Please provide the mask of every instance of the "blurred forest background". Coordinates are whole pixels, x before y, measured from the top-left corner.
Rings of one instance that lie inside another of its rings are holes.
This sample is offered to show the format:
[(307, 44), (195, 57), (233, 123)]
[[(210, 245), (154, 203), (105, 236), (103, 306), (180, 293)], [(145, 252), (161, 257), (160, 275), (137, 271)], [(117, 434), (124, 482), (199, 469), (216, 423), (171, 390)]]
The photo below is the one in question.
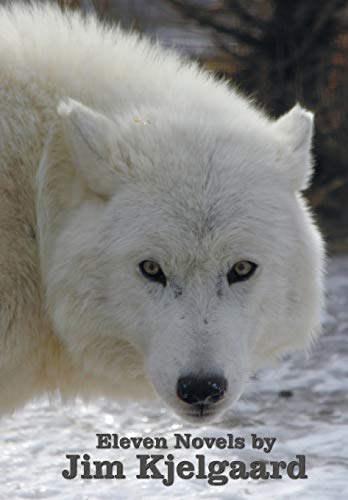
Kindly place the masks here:
[(298, 102), (316, 113), (316, 126), (314, 152), (316, 163), (316, 172), (313, 185), (306, 194), (317, 214), (322, 228), (332, 250), (348, 250), (348, 0), (197, 0), (51, 0), (58, 2), (62, 8), (80, 9), (84, 12), (96, 11), (99, 16), (108, 22), (119, 22), (123, 27), (139, 31), (159, 40), (166, 46), (174, 47), (184, 54), (198, 59), (204, 67), (222, 77), (228, 77), (247, 95), (253, 96), (259, 104), (276, 118)]

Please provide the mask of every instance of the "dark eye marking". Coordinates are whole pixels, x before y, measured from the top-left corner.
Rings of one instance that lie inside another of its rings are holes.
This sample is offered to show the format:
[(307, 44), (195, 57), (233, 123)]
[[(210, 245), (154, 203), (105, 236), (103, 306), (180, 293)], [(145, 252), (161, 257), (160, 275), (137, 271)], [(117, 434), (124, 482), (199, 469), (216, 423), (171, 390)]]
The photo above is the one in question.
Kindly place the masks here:
[(171, 287), (173, 291), (174, 295), (174, 298), (177, 298), (182, 295), (183, 291), (182, 289), (175, 280), (171, 280)]
[(219, 275), (218, 280), (216, 286), (216, 292), (218, 297), (221, 298), (223, 294), (224, 285), (225, 281), (224, 283), (225, 276), (223, 275)]

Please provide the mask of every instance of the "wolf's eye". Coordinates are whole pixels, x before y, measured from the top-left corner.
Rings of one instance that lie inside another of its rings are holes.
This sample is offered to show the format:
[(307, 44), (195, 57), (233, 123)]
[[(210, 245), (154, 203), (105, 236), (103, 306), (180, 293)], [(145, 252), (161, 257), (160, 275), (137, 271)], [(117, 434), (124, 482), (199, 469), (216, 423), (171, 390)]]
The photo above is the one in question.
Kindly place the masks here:
[(166, 278), (160, 266), (155, 262), (151, 260), (144, 260), (146, 261), (142, 261), (139, 265), (140, 270), (142, 273), (147, 279), (161, 283), (164, 287), (166, 284)]
[(236, 263), (227, 274), (227, 280), (230, 285), (235, 282), (244, 281), (250, 278), (254, 273), (258, 266), (254, 263), (250, 261), (245, 260), (241, 260)]

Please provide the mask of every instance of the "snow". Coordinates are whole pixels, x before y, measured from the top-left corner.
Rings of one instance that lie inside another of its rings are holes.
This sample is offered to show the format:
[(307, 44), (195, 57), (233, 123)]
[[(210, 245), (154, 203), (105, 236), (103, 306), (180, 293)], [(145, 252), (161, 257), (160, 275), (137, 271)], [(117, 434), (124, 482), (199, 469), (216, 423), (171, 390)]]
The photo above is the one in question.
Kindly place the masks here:
[[(122, 406), (103, 400), (87, 406), (80, 403), (66, 408), (54, 402), (43, 401), (31, 404), (13, 416), (1, 420), (0, 499), (22, 499), (93, 500), (104, 499), (108, 500), (177, 498), (194, 499), (270, 499), (343, 500), (348, 498), (348, 400), (347, 396), (348, 358), (348, 256), (337, 256), (331, 260), (327, 276), (328, 306), (323, 318), (325, 332), (308, 357), (298, 354), (289, 356), (282, 362), (260, 373), (251, 382), (242, 400), (216, 424), (199, 427), (183, 423), (160, 405), (142, 406), (135, 404)], [(136, 453), (165, 453), (174, 453), (176, 460), (195, 460), (195, 454), (204, 454), (207, 460), (240, 460), (246, 463), (262, 458), (268, 460), (293, 460), (297, 454), (305, 454), (308, 479), (231, 480), (224, 486), (211, 486), (204, 480), (197, 479), (185, 480), (177, 479), (172, 487), (166, 487), (158, 480), (134, 480), (139, 468)], [(249, 443), (251, 434), (278, 438), (271, 452), (267, 455), (248, 446), (241, 450), (202, 449), (158, 450), (96, 450), (96, 435), (98, 433), (117, 433), (123, 436), (165, 436), (171, 446), (174, 442), (173, 433), (191, 433), (195, 436), (224, 436), (228, 433), (244, 437)], [(74, 479), (69, 481), (63, 478), (61, 473), (68, 465), (65, 456), (69, 453), (89, 453), (93, 460), (121, 460), (128, 479), (122, 480)]]

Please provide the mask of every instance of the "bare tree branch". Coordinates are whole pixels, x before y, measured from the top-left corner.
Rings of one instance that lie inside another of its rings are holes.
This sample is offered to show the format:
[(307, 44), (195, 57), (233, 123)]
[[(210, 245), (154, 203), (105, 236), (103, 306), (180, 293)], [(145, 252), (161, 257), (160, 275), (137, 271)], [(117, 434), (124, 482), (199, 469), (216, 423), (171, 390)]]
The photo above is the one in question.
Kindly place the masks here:
[(268, 23), (257, 17), (252, 14), (243, 6), (239, 0), (228, 0), (228, 4), (233, 14), (237, 14), (241, 21), (248, 23), (253, 29), (264, 28)]
[(201, 26), (212, 28), (221, 33), (229, 35), (233, 37), (240, 42), (243, 43), (255, 46), (256, 45), (261, 45), (262, 43), (259, 39), (252, 35), (246, 32), (243, 32), (233, 27), (228, 26), (224, 25), (213, 18), (201, 9), (194, 5), (190, 3), (184, 2), (181, 0), (168, 0), (173, 6), (178, 8), (184, 14), (192, 19), (198, 21)]
[(329, 194), (340, 189), (348, 184), (348, 178), (345, 179), (341, 178), (337, 178), (332, 180), (327, 184), (313, 191), (312, 194), (308, 196), (313, 207), (313, 208), (317, 208), (322, 205), (326, 200)]
[(214, 39), (218, 47), (224, 51), (227, 54), (240, 63), (242, 63), (244, 59), (244, 56), (239, 53), (240, 52), (238, 47), (237, 44), (230, 44), (226, 43), (225, 38), (224, 36), (216, 32), (214, 35)]
[(316, 39), (320, 34), (320, 32), (326, 23), (330, 20), (332, 16), (343, 3), (339, 0), (330, 0), (332, 1), (327, 1), (322, 10), (318, 9), (317, 17), (314, 20), (312, 28), (308, 32), (301, 46), (295, 50), (293, 52), (291, 56), (280, 61), (278, 61), (278, 68), (285, 69), (296, 62), (302, 57), (309, 51), (310, 51)]

